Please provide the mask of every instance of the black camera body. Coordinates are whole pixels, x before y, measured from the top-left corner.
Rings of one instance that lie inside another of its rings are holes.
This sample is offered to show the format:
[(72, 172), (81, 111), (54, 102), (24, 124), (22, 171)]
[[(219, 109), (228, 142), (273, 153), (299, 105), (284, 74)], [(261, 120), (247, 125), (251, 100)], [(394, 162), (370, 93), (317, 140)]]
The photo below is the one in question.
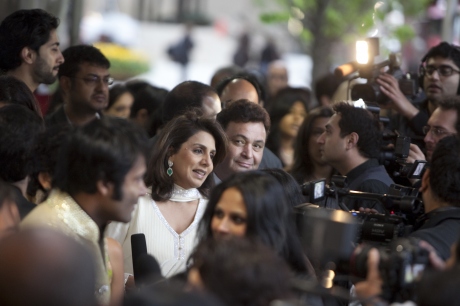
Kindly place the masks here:
[(368, 65), (358, 70), (360, 77), (367, 79), (367, 84), (357, 84), (352, 87), (351, 92), (351, 99), (354, 101), (361, 99), (366, 102), (374, 102), (380, 105), (386, 105), (390, 103), (390, 99), (380, 90), (380, 86), (376, 81), (377, 78), (381, 73), (380, 69), (386, 66), (389, 66), (388, 74), (390, 74), (398, 80), (399, 88), (404, 95), (408, 97), (413, 97), (417, 94), (418, 86), (417, 80), (411, 78), (402, 71), (396, 59), (396, 55), (392, 54), (388, 60), (376, 65)]
[[(420, 279), (422, 273), (429, 264), (429, 252), (425, 249), (420, 247), (417, 239), (400, 238), (393, 241), (388, 248), (377, 248), (380, 260), (379, 265), (379, 269), (380, 275), (383, 281), (382, 296), (385, 300), (392, 302), (402, 302), (413, 299), (415, 295), (414, 291), (417, 283)], [(364, 244), (355, 249), (350, 261), (350, 270), (352, 275), (361, 278), (366, 278), (367, 274), (367, 264), (368, 254), (372, 246)]]
[(358, 221), (359, 226), (357, 231), (356, 242), (361, 243), (368, 243), (377, 246), (379, 245), (384, 246), (389, 245), (394, 239), (405, 236), (405, 223), (402, 217), (395, 215), (389, 215), (370, 213), (351, 211), (351, 213)]

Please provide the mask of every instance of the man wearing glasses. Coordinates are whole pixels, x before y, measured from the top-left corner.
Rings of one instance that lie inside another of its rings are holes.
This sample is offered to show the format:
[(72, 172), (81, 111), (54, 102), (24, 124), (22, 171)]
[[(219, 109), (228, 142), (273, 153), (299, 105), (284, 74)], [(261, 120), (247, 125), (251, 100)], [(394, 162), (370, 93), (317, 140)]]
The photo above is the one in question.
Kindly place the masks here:
[(417, 160), (424, 160), (431, 161), (432, 154), (438, 142), (445, 137), (458, 134), (460, 127), (460, 122), (458, 121), (460, 110), (460, 96), (450, 96), (441, 101), (438, 102), (438, 106), (431, 115), (426, 126), (424, 126), (423, 131), (425, 135), (424, 139), (426, 151), (426, 158), (419, 148), (411, 143), (409, 156), (407, 162), (411, 163)]
[(78, 45), (67, 48), (63, 53), (65, 61), (60, 67), (59, 72), (60, 90), (62, 94), (63, 106), (46, 118), (46, 126), (61, 125), (83, 125), (97, 118), (100, 118), (100, 111), (108, 106), (109, 85), (114, 82), (109, 73), (110, 63), (106, 57), (95, 47), (87, 45)]
[[(381, 91), (387, 95), (391, 100), (389, 107), (398, 112), (403, 117), (398, 120), (394, 120), (395, 124), (392, 129), (397, 129), (401, 134), (415, 138), (419, 137), (420, 141), (424, 135), (423, 131), (423, 127), (427, 125), (428, 119), (443, 98), (448, 96), (459, 95), (460, 93), (459, 83), (460, 79), (460, 47), (455, 46), (445, 42), (441, 42), (440, 44), (430, 49), (421, 62), (419, 75), (420, 79), (420, 84), (423, 88), (427, 99), (417, 108), (406, 98), (399, 88), (398, 81), (392, 76), (388, 74), (383, 74), (378, 77), (377, 81), (380, 86)], [(421, 142), (422, 147), (424, 142)]]

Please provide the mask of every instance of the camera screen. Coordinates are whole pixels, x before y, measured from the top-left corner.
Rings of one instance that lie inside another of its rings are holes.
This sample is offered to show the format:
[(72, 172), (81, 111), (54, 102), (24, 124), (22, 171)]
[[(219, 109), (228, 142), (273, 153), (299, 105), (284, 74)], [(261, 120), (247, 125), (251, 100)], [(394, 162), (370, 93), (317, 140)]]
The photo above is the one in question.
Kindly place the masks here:
[(314, 189), (314, 199), (316, 200), (320, 198), (324, 197), (324, 189), (325, 183), (324, 181), (320, 181), (316, 183), (315, 182)]
[(426, 161), (422, 161), (419, 160), (415, 161), (412, 168), (412, 172), (409, 176), (409, 178), (416, 179), (420, 179), (423, 174), (426, 163)]

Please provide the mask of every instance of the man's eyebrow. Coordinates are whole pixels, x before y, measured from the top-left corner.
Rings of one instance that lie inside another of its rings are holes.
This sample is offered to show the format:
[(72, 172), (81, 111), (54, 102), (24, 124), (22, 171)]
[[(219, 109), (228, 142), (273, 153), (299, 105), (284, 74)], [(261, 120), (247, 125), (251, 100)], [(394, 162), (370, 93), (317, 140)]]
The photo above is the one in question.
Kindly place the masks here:
[(245, 135), (241, 134), (237, 134), (232, 137), (241, 137), (245, 139), (246, 141), (248, 139)]

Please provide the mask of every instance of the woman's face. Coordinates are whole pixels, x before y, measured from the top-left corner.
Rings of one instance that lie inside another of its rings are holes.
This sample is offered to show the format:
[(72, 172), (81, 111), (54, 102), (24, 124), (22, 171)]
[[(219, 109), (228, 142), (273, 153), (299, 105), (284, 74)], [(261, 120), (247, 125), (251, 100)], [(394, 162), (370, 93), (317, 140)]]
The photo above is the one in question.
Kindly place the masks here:
[(172, 176), (176, 184), (185, 189), (196, 188), (200, 187), (204, 182), (213, 169), (213, 164), (212, 160), (216, 153), (215, 141), (212, 135), (207, 132), (201, 131), (192, 136), (184, 143), (181, 146), (177, 152), (169, 157), (169, 160), (173, 162), (172, 168), (173, 172)]
[(225, 190), (222, 194), (215, 208), (211, 223), (211, 230), (214, 238), (219, 239), (229, 236), (236, 236), (240, 237), (245, 236), (247, 227), (247, 212), (243, 197), (240, 191), (237, 188), (233, 187)]
[(291, 138), (296, 138), (299, 128), (303, 122), (307, 113), (307, 112), (302, 102), (295, 102), (292, 106), (290, 110), (281, 120), (279, 126), (282, 135)]
[(311, 132), (308, 142), (308, 151), (310, 158), (315, 165), (324, 165), (325, 163), (321, 158), (321, 154), (319, 145), (317, 142), (318, 137), (325, 131), (325, 127), (327, 123), (330, 118), (328, 117), (319, 117), (314, 120), (312, 125)]
[(105, 114), (111, 116), (123, 118), (128, 119), (130, 115), (131, 107), (134, 101), (134, 98), (131, 93), (127, 92), (126, 92), (119, 97), (111, 107), (106, 110)]

